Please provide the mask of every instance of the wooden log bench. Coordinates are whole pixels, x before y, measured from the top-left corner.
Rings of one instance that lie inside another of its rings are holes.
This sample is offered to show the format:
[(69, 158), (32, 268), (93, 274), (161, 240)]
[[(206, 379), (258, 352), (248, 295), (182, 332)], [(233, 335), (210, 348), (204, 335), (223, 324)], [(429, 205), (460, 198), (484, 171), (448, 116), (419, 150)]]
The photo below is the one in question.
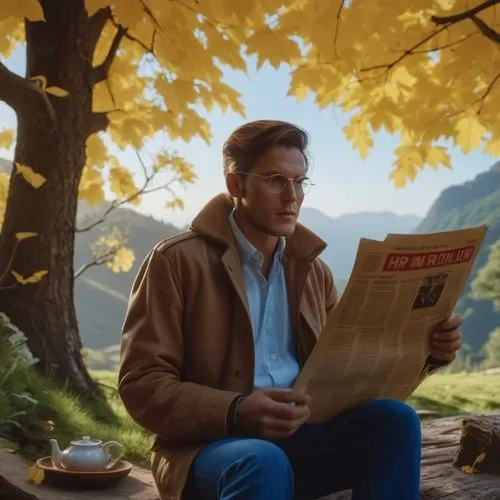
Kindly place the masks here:
[[(463, 417), (429, 418), (423, 419), (423, 444), (421, 500), (500, 500), (500, 470), (496, 469), (500, 463), (497, 453), (500, 419), (500, 415), (493, 417)], [(16, 455), (0, 452), (0, 500), (158, 500), (159, 497), (149, 470), (135, 467), (127, 478), (110, 488), (101, 490), (75, 491), (70, 492), (52, 488), (46, 485), (35, 485), (26, 483), (28, 466), (24, 460)], [(472, 474), (464, 473), (459, 467), (453, 465), (454, 460), (468, 465), (484, 452), (486, 456), (476, 465), (476, 469), (486, 471)], [(322, 500), (348, 500), (352, 497), (348, 491), (322, 498)], [(462, 424), (465, 420), (468, 424), (463, 432)]]

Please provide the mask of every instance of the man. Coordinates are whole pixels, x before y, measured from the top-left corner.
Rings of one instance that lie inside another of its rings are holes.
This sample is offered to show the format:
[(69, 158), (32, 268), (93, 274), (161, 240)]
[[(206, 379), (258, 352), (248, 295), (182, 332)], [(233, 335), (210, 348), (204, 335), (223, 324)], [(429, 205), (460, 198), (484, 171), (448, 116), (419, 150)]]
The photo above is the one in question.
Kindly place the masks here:
[[(410, 500), (419, 499), (420, 451), (420, 422), (413, 408), (402, 402), (390, 400), (373, 401), (320, 424), (308, 424), (310, 397), (291, 391), (294, 379), (310, 353), (338, 298), (331, 272), (318, 257), (327, 245), (296, 220), (308, 187), (307, 133), (292, 124), (276, 121), (260, 121), (244, 124), (227, 139), (223, 151), (227, 194), (218, 195), (203, 208), (187, 232), (159, 243), (144, 262), (133, 286), (123, 330), (119, 391), (128, 412), (141, 426), (156, 435), (151, 466), (162, 499), (230, 500), (270, 500), (313, 499), (341, 489), (353, 488), (353, 499)], [(452, 361), (460, 345), (460, 318), (451, 318), (433, 333), (424, 377), (438, 365)]]

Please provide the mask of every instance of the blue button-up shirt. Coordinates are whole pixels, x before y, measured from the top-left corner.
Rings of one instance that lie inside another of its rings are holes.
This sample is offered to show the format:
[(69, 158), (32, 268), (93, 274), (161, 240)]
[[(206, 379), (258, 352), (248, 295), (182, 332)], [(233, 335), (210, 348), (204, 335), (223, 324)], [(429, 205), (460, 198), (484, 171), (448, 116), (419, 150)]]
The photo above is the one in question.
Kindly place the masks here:
[(234, 217), (234, 212), (231, 212), (229, 220), (237, 245), (240, 257), (251, 322), (253, 330), (255, 357), (255, 367), (254, 390), (264, 388), (274, 387), (279, 388), (290, 388), (299, 371), (294, 340), (290, 318), (285, 272), (282, 260), (285, 243), (285, 238), (280, 238), (278, 246), (275, 252), (267, 280), (262, 274), (263, 256), (248, 240), (238, 226)]

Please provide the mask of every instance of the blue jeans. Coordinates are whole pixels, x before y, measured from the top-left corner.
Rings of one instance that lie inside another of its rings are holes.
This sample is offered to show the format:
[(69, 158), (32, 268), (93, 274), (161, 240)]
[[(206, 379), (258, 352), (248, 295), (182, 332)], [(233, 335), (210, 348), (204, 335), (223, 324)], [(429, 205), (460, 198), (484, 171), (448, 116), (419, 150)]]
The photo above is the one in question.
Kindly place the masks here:
[(386, 399), (370, 402), (346, 412), (326, 422), (315, 424), (305, 424), (291, 437), (277, 441), (246, 438), (228, 438), (215, 441), (203, 448), (193, 462), (185, 491), (185, 498), (189, 500), (312, 500), (335, 492), (353, 488), (353, 500), (419, 500), (421, 448), (421, 429), (419, 417), (411, 406), (396, 400)]

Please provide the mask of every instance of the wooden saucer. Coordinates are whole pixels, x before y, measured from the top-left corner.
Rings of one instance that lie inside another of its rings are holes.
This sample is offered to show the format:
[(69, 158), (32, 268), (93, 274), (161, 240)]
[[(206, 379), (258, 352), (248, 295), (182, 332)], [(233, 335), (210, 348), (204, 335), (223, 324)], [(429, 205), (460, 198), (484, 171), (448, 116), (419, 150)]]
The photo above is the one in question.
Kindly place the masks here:
[(56, 487), (78, 489), (101, 488), (111, 486), (127, 476), (132, 469), (132, 463), (120, 459), (111, 469), (93, 472), (79, 471), (61, 469), (54, 466), (51, 457), (44, 457), (37, 460), (36, 465), (44, 471), (44, 478), (43, 483)]

